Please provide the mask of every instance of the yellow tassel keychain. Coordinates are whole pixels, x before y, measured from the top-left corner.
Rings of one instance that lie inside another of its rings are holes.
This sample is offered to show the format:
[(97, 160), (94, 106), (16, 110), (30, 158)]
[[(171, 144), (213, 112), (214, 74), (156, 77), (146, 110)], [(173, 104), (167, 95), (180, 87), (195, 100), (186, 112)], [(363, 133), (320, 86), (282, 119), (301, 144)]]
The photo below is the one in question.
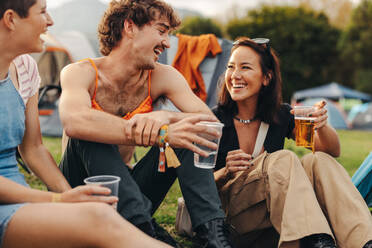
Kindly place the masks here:
[(173, 149), (169, 146), (168, 139), (168, 125), (163, 125), (160, 130), (159, 133), (159, 145), (160, 149), (159, 160), (158, 171), (161, 172), (165, 172), (165, 161), (169, 169), (170, 166), (171, 167), (176, 168), (181, 165)]
[(165, 155), (167, 163), (167, 166), (170, 167), (176, 168), (181, 165), (173, 149), (169, 146), (168, 142), (166, 142), (165, 145)]

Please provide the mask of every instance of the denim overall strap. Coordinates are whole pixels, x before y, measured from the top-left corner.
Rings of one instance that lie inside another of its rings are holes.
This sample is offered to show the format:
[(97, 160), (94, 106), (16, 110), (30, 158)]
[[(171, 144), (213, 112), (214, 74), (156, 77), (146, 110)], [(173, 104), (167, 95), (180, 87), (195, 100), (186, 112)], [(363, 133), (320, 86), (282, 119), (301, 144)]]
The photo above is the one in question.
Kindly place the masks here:
[(14, 169), (18, 170), (17, 166), (15, 153), (18, 145), (22, 142), (23, 137), (25, 128), (25, 106), (23, 101), (20, 95), (14, 86), (12, 82), (8, 72), (8, 77), (5, 79), (0, 81), (0, 175), (4, 175), (5, 172), (10, 172), (9, 169), (11, 169), (15, 173)]

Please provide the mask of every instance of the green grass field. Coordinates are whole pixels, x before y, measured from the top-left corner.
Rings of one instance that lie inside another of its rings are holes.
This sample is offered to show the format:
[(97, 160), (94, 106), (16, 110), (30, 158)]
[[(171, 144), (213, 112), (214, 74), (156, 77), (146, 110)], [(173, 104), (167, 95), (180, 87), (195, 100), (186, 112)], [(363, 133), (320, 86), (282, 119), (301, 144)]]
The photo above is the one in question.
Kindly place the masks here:
[[(341, 142), (341, 156), (337, 159), (345, 168), (351, 177), (353, 175), (361, 163), (372, 150), (372, 132), (354, 131), (349, 131), (343, 130), (338, 132)], [(174, 226), (177, 209), (177, 200), (181, 195), (177, 180), (168, 193), (164, 201), (155, 214), (155, 217), (159, 223), (175, 236), (185, 247), (191, 247), (191, 242), (188, 240), (178, 236), (175, 233)], [(60, 138), (48, 138), (44, 137), (43, 142), (52, 154), (58, 164), (61, 158)], [(307, 149), (296, 147), (294, 142), (291, 140), (286, 140), (285, 148), (293, 151), (300, 157), (309, 152)], [(26, 174), (26, 178), (29, 184), (34, 188), (46, 190), (46, 187), (38, 179), (31, 175)], [(142, 148), (138, 148), (137, 153), (140, 157), (144, 155), (147, 149)]]

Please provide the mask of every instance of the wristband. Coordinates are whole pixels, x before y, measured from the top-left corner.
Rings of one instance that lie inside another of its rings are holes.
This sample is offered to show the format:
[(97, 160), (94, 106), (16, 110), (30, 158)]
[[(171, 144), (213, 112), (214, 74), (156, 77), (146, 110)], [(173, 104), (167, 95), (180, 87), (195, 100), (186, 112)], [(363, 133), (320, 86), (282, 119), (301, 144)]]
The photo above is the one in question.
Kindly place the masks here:
[(165, 172), (165, 163), (167, 163), (167, 166), (177, 168), (180, 164), (180, 163), (173, 149), (169, 146), (168, 139), (168, 125), (164, 125), (160, 128), (159, 135), (159, 145), (160, 149), (159, 160), (158, 171), (161, 172)]
[(60, 193), (52, 193), (52, 197), (51, 202), (58, 203), (56, 202), (61, 202), (61, 198), (62, 194)]

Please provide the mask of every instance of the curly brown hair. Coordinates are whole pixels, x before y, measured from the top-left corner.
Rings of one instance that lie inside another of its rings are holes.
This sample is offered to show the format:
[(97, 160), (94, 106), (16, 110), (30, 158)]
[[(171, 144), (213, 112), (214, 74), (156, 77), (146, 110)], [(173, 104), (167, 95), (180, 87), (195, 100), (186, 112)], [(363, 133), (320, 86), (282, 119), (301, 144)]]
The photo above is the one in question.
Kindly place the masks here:
[[(231, 54), (239, 47), (243, 46), (252, 48), (260, 57), (260, 66), (264, 76), (270, 79), (268, 86), (262, 87), (259, 96), (256, 113), (256, 117), (269, 124), (277, 122), (277, 114), (282, 103), (282, 82), (279, 59), (275, 51), (271, 48), (267, 49), (266, 45), (261, 45), (256, 43), (249, 38), (245, 37), (240, 37), (235, 41), (231, 50)], [(238, 108), (236, 102), (231, 97), (227, 89), (224, 78), (224, 73), (220, 79), (220, 87), (218, 103), (219, 106), (233, 115), (238, 114)]]
[(100, 44), (100, 50), (103, 55), (107, 56), (122, 38), (122, 33), (124, 26), (124, 20), (132, 20), (139, 28), (162, 16), (166, 17), (168, 19), (171, 29), (177, 28), (181, 22), (179, 18), (171, 6), (161, 0), (112, 0), (101, 21), (98, 28), (98, 36)]
[(21, 18), (25, 18), (28, 17), (28, 12), (31, 7), (36, 3), (36, 0), (1, 0), (0, 3), (0, 19), (2, 19), (4, 14), (6, 10), (11, 9), (13, 9)]

